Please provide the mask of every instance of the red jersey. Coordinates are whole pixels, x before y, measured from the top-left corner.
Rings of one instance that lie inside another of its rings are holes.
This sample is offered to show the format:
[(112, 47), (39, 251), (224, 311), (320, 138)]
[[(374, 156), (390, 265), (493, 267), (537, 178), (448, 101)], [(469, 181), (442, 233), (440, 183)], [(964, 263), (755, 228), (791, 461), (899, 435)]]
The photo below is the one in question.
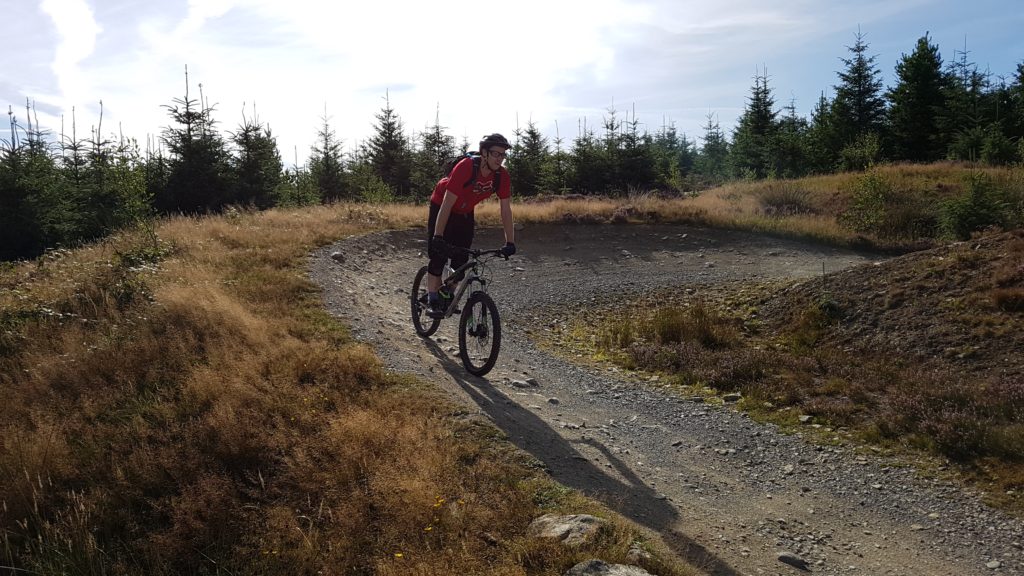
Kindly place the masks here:
[(464, 188), (463, 184), (472, 177), (473, 169), (473, 159), (468, 157), (456, 165), (449, 177), (442, 178), (435, 187), (430, 199), (433, 204), (441, 205), (446, 191), (456, 195), (457, 200), (452, 209), (452, 213), (463, 214), (472, 213), (476, 204), (486, 199), (496, 192), (499, 199), (506, 199), (511, 197), (510, 176), (503, 166), (498, 169), (503, 172), (500, 181), (500, 190), (494, 190), (494, 172), (485, 178), (482, 174), (482, 170), (478, 171), (477, 178)]

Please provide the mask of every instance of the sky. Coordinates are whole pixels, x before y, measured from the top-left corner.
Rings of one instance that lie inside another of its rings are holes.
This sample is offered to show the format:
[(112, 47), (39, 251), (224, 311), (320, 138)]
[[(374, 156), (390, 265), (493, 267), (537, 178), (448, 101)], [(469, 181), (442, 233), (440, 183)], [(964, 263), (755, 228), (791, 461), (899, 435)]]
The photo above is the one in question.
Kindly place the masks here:
[[(896, 64), (926, 32), (948, 63), (966, 49), (969, 62), (1009, 81), (1024, 58), (1024, 8), (1019, 0), (533, 0), (463, 2), (415, 0), (325, 1), (319, 0), (0, 0), (5, 22), (0, 64), (0, 99), (23, 127), (26, 123), (26, 100), (31, 101), (33, 120), (56, 135), (71, 133), (72, 118), (80, 138), (97, 128), (103, 136), (135, 137), (143, 149), (172, 124), (166, 106), (186, 96), (186, 66), (189, 98), (205, 97), (223, 134), (236, 130), (245, 116), (269, 125), (286, 165), (305, 163), (325, 119), (349, 153), (373, 133), (376, 117), (389, 102), (411, 138), (437, 122), (459, 141), (475, 144), (484, 133), (500, 132), (509, 137), (532, 121), (550, 140), (560, 136), (568, 148), (584, 125), (598, 130), (611, 111), (653, 133), (669, 125), (692, 139), (702, 137), (709, 115), (729, 134), (741, 114), (755, 75), (766, 73), (778, 108), (794, 103), (797, 113), (808, 118), (821, 93), (831, 96), (858, 30), (863, 35), (886, 87), (894, 85)], [(9, 121), (0, 126), (0, 140), (11, 141)]]

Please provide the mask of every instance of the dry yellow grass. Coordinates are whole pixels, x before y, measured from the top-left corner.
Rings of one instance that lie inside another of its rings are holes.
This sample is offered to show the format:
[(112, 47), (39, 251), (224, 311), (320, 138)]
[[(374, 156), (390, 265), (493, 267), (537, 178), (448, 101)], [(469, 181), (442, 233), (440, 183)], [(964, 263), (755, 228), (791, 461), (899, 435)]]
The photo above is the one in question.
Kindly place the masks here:
[[(0, 385), (6, 408), (0, 415), (0, 564), (37, 573), (172, 574), (223, 571), (230, 573), (415, 574), (557, 574), (594, 553), (621, 562), (638, 531), (620, 518), (597, 550), (568, 551), (525, 538), (525, 526), (546, 506), (573, 512), (601, 510), (594, 504), (570, 495), (540, 498), (541, 493), (561, 494), (489, 427), (451, 418), (454, 409), (430, 388), (387, 375), (369, 348), (351, 342), (342, 327), (322, 310), (318, 292), (306, 277), (305, 260), (311, 248), (344, 236), (385, 228), (423, 226), (423, 206), (334, 206), (166, 220), (152, 231), (126, 233), (88, 247), (5, 268), (0, 280)], [(651, 562), (660, 575), (689, 573), (671, 560)]]

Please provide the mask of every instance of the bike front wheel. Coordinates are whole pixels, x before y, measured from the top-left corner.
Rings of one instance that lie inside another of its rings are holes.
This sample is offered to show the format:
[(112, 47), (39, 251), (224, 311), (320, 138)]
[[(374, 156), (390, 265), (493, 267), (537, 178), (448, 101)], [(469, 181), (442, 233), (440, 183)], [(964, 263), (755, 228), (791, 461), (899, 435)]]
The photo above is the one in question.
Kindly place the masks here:
[(494, 302), (488, 294), (478, 290), (470, 295), (462, 311), (459, 326), (459, 344), (460, 356), (464, 366), (469, 373), (478, 376), (483, 376), (493, 368), (497, 359), (501, 342), (501, 329), (499, 312)]
[(424, 266), (417, 273), (414, 279), (410, 294), (411, 314), (412, 321), (417, 334), (424, 337), (428, 337), (435, 333), (438, 328), (441, 320), (427, 317), (428, 300), (426, 284), (425, 280), (428, 269)]

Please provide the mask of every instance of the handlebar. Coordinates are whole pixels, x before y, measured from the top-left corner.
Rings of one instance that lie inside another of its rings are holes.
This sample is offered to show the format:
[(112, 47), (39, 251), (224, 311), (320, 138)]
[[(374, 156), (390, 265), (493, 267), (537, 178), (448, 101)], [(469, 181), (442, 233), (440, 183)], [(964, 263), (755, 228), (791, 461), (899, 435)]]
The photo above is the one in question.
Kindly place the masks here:
[(475, 259), (484, 256), (493, 255), (502, 257), (507, 261), (509, 257), (503, 254), (501, 249), (488, 249), (484, 250), (476, 249), (469, 249), (457, 246), (448, 245), (448, 250), (451, 252), (456, 252), (468, 254)]

